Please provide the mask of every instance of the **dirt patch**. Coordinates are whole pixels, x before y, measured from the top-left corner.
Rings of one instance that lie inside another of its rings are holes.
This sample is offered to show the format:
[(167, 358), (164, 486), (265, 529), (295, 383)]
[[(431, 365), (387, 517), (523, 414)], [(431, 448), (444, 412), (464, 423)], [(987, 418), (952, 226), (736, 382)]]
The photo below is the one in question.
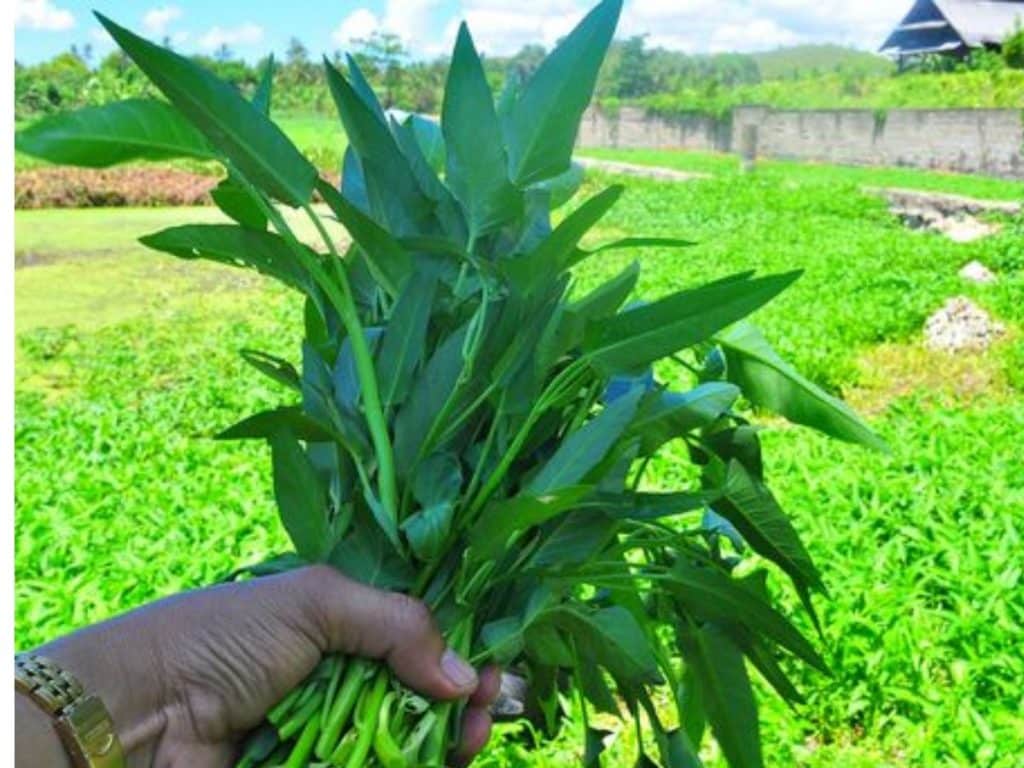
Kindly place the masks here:
[(889, 203), (890, 210), (902, 220), (907, 227), (940, 233), (956, 242), (971, 242), (994, 234), (1001, 230), (1001, 225), (986, 218), (992, 215), (1014, 216), (1021, 212), (1021, 204), (1010, 201), (989, 201), (947, 194), (892, 188), (880, 188), (866, 187), (864, 191), (885, 197)]
[(916, 393), (950, 406), (964, 406), (986, 399), (1011, 396), (1013, 392), (999, 356), (975, 352), (954, 355), (924, 347), (919, 343), (884, 343), (865, 351), (857, 360), (858, 384), (847, 391), (846, 396), (851, 405), (860, 411), (869, 415), (881, 413), (894, 400)]
[(640, 165), (617, 161), (604, 160), (584, 157), (577, 157), (573, 160), (584, 167), (608, 172), (667, 181), (688, 181), (711, 178), (710, 174), (695, 172), (687, 172), (661, 167)]

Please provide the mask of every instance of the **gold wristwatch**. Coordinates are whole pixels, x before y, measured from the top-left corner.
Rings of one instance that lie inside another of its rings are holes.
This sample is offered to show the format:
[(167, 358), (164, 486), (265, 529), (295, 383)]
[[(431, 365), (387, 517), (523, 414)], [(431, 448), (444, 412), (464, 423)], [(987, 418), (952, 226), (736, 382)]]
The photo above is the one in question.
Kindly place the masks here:
[(115, 732), (112, 720), (105, 706), (97, 696), (87, 695), (78, 680), (45, 657), (28, 653), (15, 656), (15, 690), (28, 696), (54, 719), (55, 728), (75, 768), (124, 768), (125, 764), (122, 747)]

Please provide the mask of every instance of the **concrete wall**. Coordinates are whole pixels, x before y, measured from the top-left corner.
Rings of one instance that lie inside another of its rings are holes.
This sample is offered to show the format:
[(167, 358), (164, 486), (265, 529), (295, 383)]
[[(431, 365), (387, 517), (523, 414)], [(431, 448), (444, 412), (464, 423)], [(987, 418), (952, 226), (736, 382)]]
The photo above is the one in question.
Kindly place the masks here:
[(643, 110), (626, 107), (609, 116), (594, 108), (588, 112), (580, 132), (579, 143), (583, 147), (676, 148), (710, 151), (738, 151), (745, 126), (757, 126), (758, 154), (763, 157), (830, 162), (838, 164), (904, 166), (983, 174), (1024, 179), (1024, 121), (1021, 110), (892, 110), (879, 114), (869, 110), (775, 110), (764, 107), (740, 107), (724, 120), (697, 114), (675, 117), (648, 116)]

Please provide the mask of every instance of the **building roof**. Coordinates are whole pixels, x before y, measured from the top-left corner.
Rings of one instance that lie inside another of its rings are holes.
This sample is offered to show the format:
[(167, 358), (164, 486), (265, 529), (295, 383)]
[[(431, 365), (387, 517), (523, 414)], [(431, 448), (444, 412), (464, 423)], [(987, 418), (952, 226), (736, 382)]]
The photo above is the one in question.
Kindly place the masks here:
[(1024, 1), (1010, 0), (916, 0), (912, 8), (880, 48), (883, 53), (903, 54), (962, 51), (983, 46), (1000, 44), (1013, 30), (1018, 22), (1024, 25)]

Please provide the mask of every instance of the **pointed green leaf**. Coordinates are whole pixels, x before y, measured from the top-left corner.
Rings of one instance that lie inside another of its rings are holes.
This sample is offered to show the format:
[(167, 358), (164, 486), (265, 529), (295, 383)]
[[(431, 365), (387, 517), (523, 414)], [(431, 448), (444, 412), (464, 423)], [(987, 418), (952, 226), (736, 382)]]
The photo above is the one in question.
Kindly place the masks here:
[(433, 205), (420, 188), (405, 155), (401, 152), (387, 122), (370, 107), (349, 81), (325, 58), (324, 65), (329, 87), (350, 144), (359, 157), (374, 218), (396, 235), (418, 234), (433, 213)]
[(630, 429), (631, 434), (641, 437), (640, 454), (646, 456), (653, 455), (664, 443), (711, 424), (730, 409), (740, 394), (739, 388), (725, 382), (709, 382), (699, 385), (686, 393), (664, 392), (654, 393), (646, 399)]
[(798, 534), (770, 491), (747, 471), (740, 462), (734, 460), (729, 463), (722, 498), (713, 504), (714, 510), (731, 522), (755, 551), (774, 562), (793, 579), (795, 584), (823, 591), (824, 587), (819, 573)]
[[(233, 225), (212, 224), (208, 225), (187, 225), (169, 228), (140, 238), (140, 242), (150, 248), (171, 254), (184, 259), (203, 258), (231, 266), (243, 266), (253, 268), (307, 294), (313, 291), (312, 282), (305, 270), (300, 266), (290, 246), (279, 236), (269, 232), (252, 230)], [(310, 258), (317, 258), (310, 250)]]
[(287, 361), (267, 353), (255, 350), (243, 349), (240, 354), (246, 362), (268, 377), (287, 387), (297, 391), (302, 391), (298, 373), (292, 365)]
[(585, 509), (567, 513), (541, 540), (541, 544), (529, 561), (531, 567), (556, 569), (567, 566), (582, 564), (591, 559), (608, 545), (620, 528), (619, 520), (599, 510)]
[(486, 508), (470, 532), (470, 541), (474, 553), (479, 560), (486, 560), (498, 556), (506, 547), (511, 537), (516, 533), (539, 525), (567, 511), (580, 502), (592, 488), (586, 486), (569, 486), (553, 492), (539, 495), (521, 494), (513, 498), (493, 503)]
[(636, 370), (685, 348), (706, 340), (718, 331), (744, 317), (772, 299), (798, 278), (800, 272), (792, 272), (736, 283), (716, 284), (673, 294), (656, 302), (627, 311), (588, 327), (584, 342), (584, 352), (598, 370), (609, 373)]
[(270, 112), (273, 80), (275, 65), (273, 54), (268, 57), (263, 73), (254, 93), (252, 99), (253, 105), (263, 114), (269, 116)]
[(576, 193), (582, 185), (585, 177), (585, 172), (583, 166), (573, 161), (568, 170), (559, 175), (539, 183), (532, 188), (542, 190), (550, 195), (550, 208), (554, 210), (566, 204)]
[(621, 272), (571, 305), (569, 310), (583, 320), (592, 320), (604, 318), (615, 313), (622, 305), (635, 288), (640, 272), (639, 262), (634, 261)]
[(149, 42), (97, 13), (99, 20), (120, 46), (181, 113), (251, 182), (274, 198), (293, 206), (300, 206), (310, 202), (317, 171), (301, 154), (280, 129), (259, 110), (243, 98), (234, 86), (218, 78), (189, 59)]
[(658, 684), (662, 680), (656, 660), (644, 631), (629, 611), (617, 605), (591, 612), (568, 607), (553, 609), (550, 613), (551, 620), (572, 637), (580, 652), (593, 657), (617, 679), (635, 684)]
[(411, 129), (414, 135), (423, 155), (435, 173), (440, 173), (444, 170), (446, 162), (446, 153), (444, 137), (441, 127), (435, 120), (420, 114), (411, 114), (405, 121), (406, 125)]
[(441, 502), (430, 507), (417, 511), (406, 519), (401, 525), (401, 529), (405, 534), (411, 549), (418, 559), (427, 563), (432, 563), (445, 554), (442, 548), (446, 542), (452, 527), (454, 508), (451, 502)]
[(400, 476), (406, 476), (412, 469), (422, 444), (439, 414), (457, 385), (465, 364), (462, 352), (469, 325), (463, 325), (441, 343), (417, 377), (412, 392), (399, 411), (395, 421), (395, 435), (394, 448), (396, 468)]
[(219, 156), (202, 135), (171, 106), (164, 102), (150, 99), (130, 99), (95, 107), (60, 113), (47, 117), (16, 133), (15, 144), (17, 151), (58, 164), (91, 167), (104, 167), (132, 160), (163, 160), (186, 157), (202, 160), (216, 160)]
[(221, 211), (242, 226), (254, 230), (265, 230), (267, 226), (267, 217), (258, 200), (250, 188), (229, 176), (221, 181), (210, 193), (212, 198)]
[(301, 409), (293, 406), (263, 411), (241, 421), (216, 435), (217, 440), (268, 439), (285, 427), (299, 439), (308, 442), (327, 442), (335, 439), (331, 431), (304, 414)]
[(678, 601), (690, 611), (703, 618), (728, 623), (739, 621), (756, 633), (771, 639), (813, 667), (827, 673), (828, 667), (811, 645), (789, 621), (766, 602), (718, 569), (710, 566), (699, 566), (681, 556), (671, 573), (671, 577), (667, 582)]
[(344, 197), (327, 182), (321, 179), (317, 183), (316, 188), (323, 198), (325, 202), (362, 250), (366, 258), (366, 263), (377, 282), (392, 296), (396, 296), (400, 286), (411, 273), (412, 265), (410, 257), (389, 232), (375, 222)]
[(272, 453), (274, 494), (282, 521), (299, 555), (310, 562), (321, 560), (329, 543), (328, 538), (327, 506), (325, 492), (313, 467), (294, 434), (286, 426), (274, 431), (270, 438)]
[(589, 727), (586, 729), (583, 764), (583, 768), (601, 768), (601, 756), (607, 748), (606, 740), (610, 738), (613, 734), (609, 731)]
[(687, 665), (692, 667), (701, 690), (701, 696), (714, 734), (731, 768), (763, 768), (756, 704), (742, 653), (726, 632), (715, 625), (707, 624), (691, 633), (681, 645)]
[(779, 357), (756, 328), (748, 323), (742, 323), (717, 336), (716, 340), (721, 346), (726, 358), (728, 378), (739, 386), (747, 398), (755, 404), (780, 414), (792, 422), (811, 427), (834, 437), (885, 452), (889, 450), (884, 441), (866, 425), (846, 404), (831, 396), (803, 377), (791, 366)]
[(522, 653), (524, 646), (523, 623), (519, 616), (511, 616), (489, 622), (480, 629), (481, 640), (495, 662), (503, 666), (508, 666), (518, 656)]
[(442, 127), (446, 148), (446, 178), (456, 198), (465, 209), (471, 242), (522, 216), (524, 199), (508, 179), (506, 154), (501, 141), (501, 129), (495, 110), (493, 97), (480, 60), (467, 27), (464, 22), (459, 29), (446, 86), (442, 111)]
[(386, 408), (403, 402), (408, 394), (415, 370), (425, 354), (426, 337), (435, 290), (437, 284), (435, 279), (415, 276), (408, 280), (398, 297), (385, 330), (377, 362), (378, 378), (381, 384), (381, 398)]
[(563, 440), (555, 453), (529, 483), (526, 490), (534, 495), (539, 495), (577, 484), (595, 467), (602, 461), (627, 428), (633, 417), (643, 393), (641, 389), (635, 389), (605, 407), (600, 414)]
[(599, 69), (612, 39), (622, 7), (622, 0), (604, 0), (552, 51), (524, 87), (513, 105), (503, 126), (509, 154), (510, 175), (517, 186), (526, 186), (558, 175), (568, 170), (582, 114), (591, 100)]
[(572, 266), (576, 247), (584, 235), (601, 219), (620, 197), (624, 188), (620, 185), (614, 185), (593, 196), (565, 218), (539, 245), (527, 254), (501, 261), (500, 269), (518, 290), (525, 292), (536, 286), (544, 286), (555, 276)]

